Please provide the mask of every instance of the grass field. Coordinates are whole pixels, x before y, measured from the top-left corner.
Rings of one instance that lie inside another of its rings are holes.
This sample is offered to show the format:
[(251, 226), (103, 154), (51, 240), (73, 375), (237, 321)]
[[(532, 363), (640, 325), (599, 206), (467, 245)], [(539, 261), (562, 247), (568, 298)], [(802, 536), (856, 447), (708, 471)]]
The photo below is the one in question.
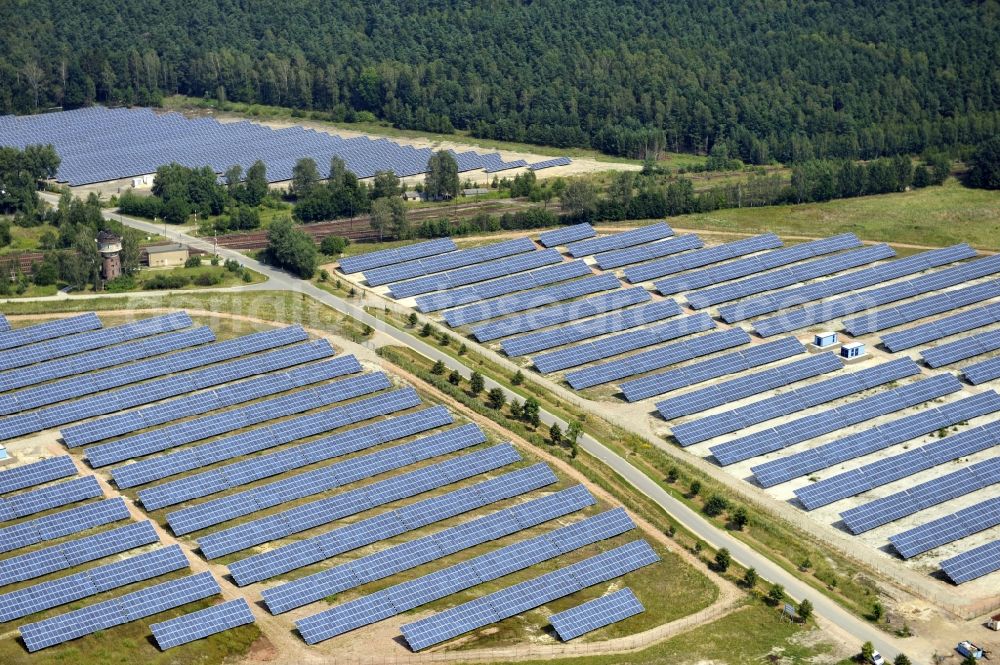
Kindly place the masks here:
[(23, 227), (12, 224), (10, 228), (11, 234), (11, 243), (3, 247), (0, 247), (0, 255), (9, 253), (38, 250), (40, 245), (41, 236), (47, 231), (58, 236), (58, 229), (50, 224), (44, 224), (32, 227)]

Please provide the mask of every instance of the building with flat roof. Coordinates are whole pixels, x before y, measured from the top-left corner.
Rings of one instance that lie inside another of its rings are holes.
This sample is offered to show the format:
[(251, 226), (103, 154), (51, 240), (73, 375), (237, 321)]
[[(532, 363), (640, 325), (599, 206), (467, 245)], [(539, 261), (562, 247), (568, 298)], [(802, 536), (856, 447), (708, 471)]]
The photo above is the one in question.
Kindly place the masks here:
[(175, 243), (173, 244), (151, 246), (146, 248), (148, 259), (149, 267), (154, 268), (183, 266), (190, 255), (187, 246)]

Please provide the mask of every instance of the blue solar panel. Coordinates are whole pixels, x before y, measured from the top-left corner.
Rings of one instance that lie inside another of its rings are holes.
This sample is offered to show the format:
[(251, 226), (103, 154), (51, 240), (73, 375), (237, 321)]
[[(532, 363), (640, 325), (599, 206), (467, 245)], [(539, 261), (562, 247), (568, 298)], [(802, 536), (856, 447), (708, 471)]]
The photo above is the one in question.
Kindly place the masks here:
[(788, 358), (805, 352), (805, 348), (794, 336), (764, 343), (739, 351), (664, 372), (621, 383), (621, 389), (627, 401), (632, 402), (680, 389), (711, 379), (748, 370), (769, 363)]
[(99, 329), (103, 325), (94, 313), (88, 313), (68, 318), (61, 319), (6, 331), (0, 333), (0, 350), (8, 350), (14, 348), (76, 333)]
[(948, 343), (939, 345), (921, 352), (922, 358), (930, 367), (934, 368), (1000, 349), (1000, 330), (991, 330), (964, 338)]
[(129, 518), (128, 508), (122, 498), (118, 497), (93, 503), (85, 504), (78, 507), (26, 521), (8, 527), (0, 528), (0, 553), (6, 552), (83, 531), (93, 527)]
[(683, 235), (675, 238), (597, 254), (594, 258), (597, 266), (603, 270), (610, 270), (627, 265), (701, 248), (704, 244), (697, 235)]
[(859, 336), (901, 325), (937, 314), (952, 311), (965, 306), (1000, 296), (1000, 279), (936, 294), (900, 305), (875, 311), (856, 318), (844, 320), (844, 330), (853, 336)]
[(0, 494), (27, 488), (46, 482), (76, 475), (76, 468), (71, 457), (65, 455), (57, 457), (45, 459), (0, 471)]
[(100, 496), (103, 494), (96, 478), (92, 476), (65, 481), (0, 499), (0, 520), (11, 520), (39, 513), (43, 511)]
[(549, 247), (562, 246), (572, 242), (594, 237), (597, 233), (589, 223), (581, 223), (546, 232), (541, 233), (539, 237), (539, 242), (545, 247)]
[(624, 248), (666, 238), (675, 234), (667, 223), (657, 223), (621, 233), (578, 241), (566, 245), (570, 255), (576, 258)]
[(682, 446), (688, 446), (724, 434), (732, 432), (775, 418), (787, 415), (893, 381), (920, 373), (919, 367), (911, 360), (907, 358), (887, 362), (870, 368), (832, 378), (721, 413), (706, 416), (675, 426), (671, 432)]
[(164, 622), (151, 624), (150, 628), (161, 650), (164, 650), (200, 639), (240, 626), (254, 623), (255, 619), (246, 599), (240, 598), (174, 618)]
[(941, 562), (940, 566), (947, 576), (957, 585), (986, 575), (1000, 569), (1000, 540), (995, 540), (957, 555)]
[(783, 246), (781, 240), (773, 234), (769, 233), (686, 253), (677, 256), (629, 267), (624, 270), (623, 274), (626, 281), (634, 283), (655, 279), (667, 275), (697, 268), (761, 251)]
[[(1000, 497), (994, 497), (955, 512), (901, 533), (889, 536), (889, 540), (902, 557), (908, 559), (943, 545), (979, 532), (1000, 524)], [(993, 482), (999, 482), (994, 478)]]
[(882, 343), (893, 353), (904, 350), (951, 335), (953, 335), (991, 324), (1000, 322), (1000, 302), (946, 317), (924, 324), (896, 332), (887, 333), (881, 336)]
[(579, 390), (658, 369), (695, 358), (750, 343), (750, 336), (741, 329), (730, 329), (709, 334), (644, 351), (633, 355), (569, 372), (565, 375), (567, 382), (575, 389)]
[(545, 249), (499, 259), (455, 270), (430, 275), (401, 282), (394, 282), (389, 287), (389, 294), (395, 298), (405, 298), (432, 292), (445, 290), (507, 276), (550, 265), (562, 263), (563, 257), (556, 249)]
[(969, 365), (964, 368), (963, 372), (968, 381), (974, 385), (978, 385), (995, 379), (1000, 378), (1000, 357)]
[(644, 607), (631, 590), (627, 587), (561, 612), (550, 616), (549, 621), (562, 641), (566, 641), (644, 612)]
[(559, 157), (529, 164), (528, 168), (535, 171), (552, 167), (569, 165), (572, 161), (567, 157)]
[(455, 251), (457, 247), (451, 238), (441, 238), (413, 244), (403, 247), (378, 251), (342, 258), (339, 263), (340, 270), (346, 274), (352, 274), (416, 259), (424, 258), (447, 252)]
[(8, 322), (2, 313), (0, 313), (0, 332), (5, 332), (10, 330), (10, 326)]
[(536, 246), (528, 237), (515, 239), (478, 247), (441, 254), (427, 258), (408, 261), (366, 271), (365, 278), (370, 286), (378, 286), (440, 272), (442, 272), (519, 254), (534, 252)]

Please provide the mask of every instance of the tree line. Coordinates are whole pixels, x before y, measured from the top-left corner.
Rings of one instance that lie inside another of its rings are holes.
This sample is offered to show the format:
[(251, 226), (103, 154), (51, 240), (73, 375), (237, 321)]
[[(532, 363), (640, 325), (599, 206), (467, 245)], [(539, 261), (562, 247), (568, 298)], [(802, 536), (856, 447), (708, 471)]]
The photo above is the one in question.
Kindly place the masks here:
[(1000, 82), (994, 72), (1000, 35), (993, 3), (916, 0), (906, 3), (841, 2), (753, 3), (639, 0), (583, 0), (568, 8), (557, 2), (487, 3), (421, 0), (406, 3), (326, 2), (322, 0), (219, 0), (198, 5), (172, 0), (143, 5), (116, 0), (10, 2), (4, 9), (5, 24), (16, 26), (0, 43), (0, 113), (24, 113), (55, 106), (73, 108), (90, 104), (155, 104), (170, 94), (290, 107), (337, 121), (381, 118), (399, 127), (445, 132), (460, 128), (482, 137), (564, 146), (590, 146), (612, 154), (642, 157), (666, 150), (709, 153), (716, 142), (726, 140), (730, 155), (752, 164), (800, 162), (815, 158), (866, 159), (972, 145), (1000, 132)]

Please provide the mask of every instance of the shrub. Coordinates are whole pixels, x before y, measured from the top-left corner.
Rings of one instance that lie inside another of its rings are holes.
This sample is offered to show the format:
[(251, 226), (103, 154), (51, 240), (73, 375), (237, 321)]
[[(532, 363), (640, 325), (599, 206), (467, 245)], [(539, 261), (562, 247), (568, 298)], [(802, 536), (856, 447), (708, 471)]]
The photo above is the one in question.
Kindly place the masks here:
[(707, 501), (704, 506), (703, 511), (707, 516), (714, 517), (720, 515), (728, 506), (728, 501), (724, 498), (718, 495), (712, 495)]
[(197, 254), (191, 254), (186, 260), (184, 265), (188, 268), (199, 267), (201, 266), (202, 262), (201, 256)]
[(212, 286), (221, 283), (223, 277), (218, 272), (212, 271), (205, 271), (195, 276), (193, 280), (194, 284), (201, 286)]
[(145, 282), (144, 287), (153, 290), (179, 289), (189, 284), (190, 279), (187, 275), (169, 274), (157, 274)]

